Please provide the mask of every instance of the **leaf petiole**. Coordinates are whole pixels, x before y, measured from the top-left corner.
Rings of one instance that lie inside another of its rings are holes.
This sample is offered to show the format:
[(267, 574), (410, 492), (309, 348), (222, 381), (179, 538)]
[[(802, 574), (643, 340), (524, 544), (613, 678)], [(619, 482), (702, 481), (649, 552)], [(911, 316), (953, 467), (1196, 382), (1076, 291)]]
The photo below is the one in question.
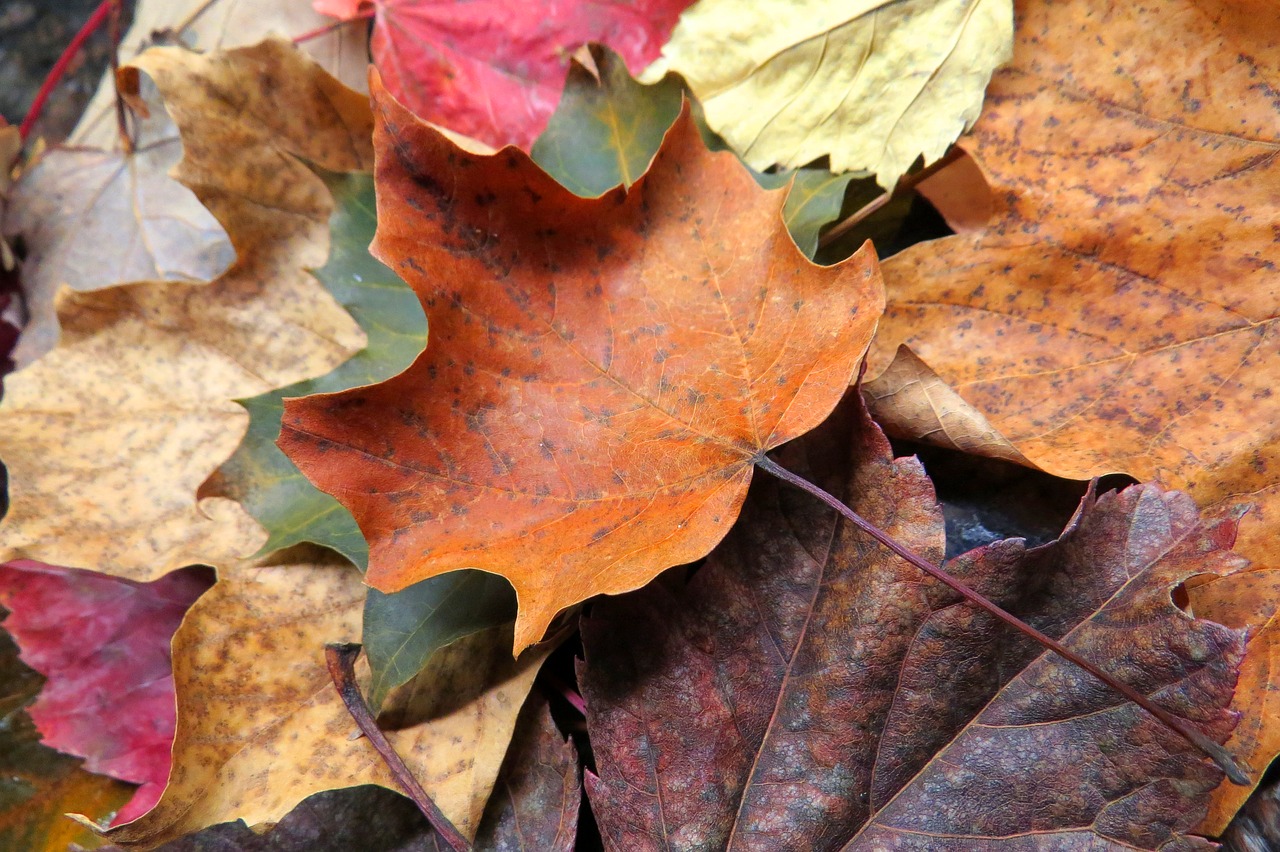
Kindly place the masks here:
[(946, 585), (966, 600), (983, 609), (1010, 626), (1089, 673), (1149, 713), (1166, 726), (1180, 735), (1213, 760), (1234, 784), (1245, 786), (1252, 783), (1247, 773), (1222, 746), (1214, 742), (1197, 728), (1160, 707), (1130, 686), (1116, 679), (1095, 664), (1013, 615), (935, 565), (909, 550), (827, 491), (779, 465), (762, 452), (753, 461), (758, 468), (818, 498), (888, 549), (915, 567)]

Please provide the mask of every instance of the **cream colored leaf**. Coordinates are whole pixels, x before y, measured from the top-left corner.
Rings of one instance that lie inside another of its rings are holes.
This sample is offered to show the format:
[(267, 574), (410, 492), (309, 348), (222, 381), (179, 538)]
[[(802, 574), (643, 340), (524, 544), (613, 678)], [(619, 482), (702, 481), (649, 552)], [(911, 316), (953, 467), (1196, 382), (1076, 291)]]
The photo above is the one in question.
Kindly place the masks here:
[(86, 292), (138, 280), (205, 281), (224, 271), (235, 256), (224, 230), (190, 191), (167, 174), (183, 155), (177, 131), (162, 110), (153, 110), (151, 118), (141, 124), (138, 149), (130, 156), (118, 150), (56, 149), (46, 154), (34, 167), (24, 172), (14, 187), (3, 225), (4, 237), (22, 236), (26, 249), (21, 271), (28, 319), (13, 356), (19, 368), (55, 347), (59, 333), (53, 306), (56, 294), (62, 286)]
[[(226, 50), (254, 45), (271, 35), (292, 38), (333, 23), (330, 18), (318, 14), (306, 0), (139, 0), (134, 9), (133, 23), (121, 41), (119, 52), (122, 61), (131, 59), (151, 47), (176, 40), (189, 47), (203, 51)], [(355, 23), (302, 43), (301, 50), (348, 87), (367, 93), (367, 28)], [(66, 144), (111, 150), (119, 147), (115, 113), (114, 81), (108, 70)]]
[(985, 88), (995, 68), (1011, 56), (1013, 20), (1011, 0), (756, 0), (701, 0), (684, 13), (661, 57), (642, 76), (652, 82), (670, 70), (681, 74), (704, 106), (707, 123), (758, 171), (771, 166), (800, 167), (828, 154), (833, 172), (858, 170), (874, 173), (882, 186), (891, 187), (922, 153), (926, 161), (936, 160), (979, 115)]
[(176, 170), (229, 232), (239, 258), (226, 274), (205, 284), (143, 283), (91, 293), (66, 294), (58, 308), (64, 338), (57, 349), (8, 379), (0, 412), (0, 457), (8, 467), (11, 507), (0, 526), (0, 559), (26, 557), (147, 580), (192, 562), (221, 566), (256, 551), (266, 534), (236, 503), (223, 499), (195, 500), (199, 485), (233, 452), (247, 426), (248, 416), (234, 401), (329, 371), (365, 345), (363, 331), (304, 269), (325, 263), (331, 195), (302, 158), (336, 171), (371, 167), (371, 118), (366, 98), (342, 86), (285, 42), (272, 41), (253, 48), (205, 55), (169, 48), (148, 52), (135, 66), (155, 79), (182, 134), (186, 155)]
[[(239, 818), (251, 824), (276, 821), (308, 795), (324, 790), (370, 783), (396, 788), (387, 768), (366, 738), (352, 738), (357, 729), (332, 684), (324, 659), (325, 643), (358, 640), (365, 589), (359, 573), (342, 558), (320, 548), (300, 547), (265, 560), (233, 567), (190, 610), (174, 639), (174, 673), (178, 699), (178, 718), (170, 780), (157, 807), (141, 818), (106, 833), (116, 844), (148, 848), (208, 825)], [(435, 655), (421, 677), (432, 686), (429, 702), (415, 701), (414, 716), (387, 736), (418, 780), (450, 819), (467, 835), (474, 834), (511, 737), (520, 708), (547, 649), (512, 659), (510, 625), (469, 636)], [(357, 677), (368, 680), (364, 662), (357, 666)]]

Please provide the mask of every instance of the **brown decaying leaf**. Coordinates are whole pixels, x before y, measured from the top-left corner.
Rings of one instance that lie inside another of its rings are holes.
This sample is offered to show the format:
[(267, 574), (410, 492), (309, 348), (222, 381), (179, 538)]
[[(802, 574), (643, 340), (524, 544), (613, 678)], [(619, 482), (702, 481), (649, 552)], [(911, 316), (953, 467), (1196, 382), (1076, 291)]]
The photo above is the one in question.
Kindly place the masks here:
[(64, 298), (59, 308), (64, 341), (36, 364), (7, 378), (0, 414), (0, 456), (8, 467), (11, 507), (0, 528), (0, 557), (26, 557), (146, 580), (192, 562), (221, 566), (255, 551), (266, 534), (235, 502), (217, 497), (197, 502), (198, 487), (235, 449), (249, 416), (233, 401), (326, 372), (364, 346), (364, 333), (305, 268), (324, 264), (331, 202), (328, 191), (300, 157), (335, 171), (372, 167), (370, 113), (364, 97), (344, 88), (285, 42), (271, 41), (253, 48), (206, 55), (160, 48), (140, 58), (133, 73), (146, 72), (156, 81), (183, 136), (186, 155), (176, 172), (228, 229), (238, 259), (227, 273), (206, 285), (146, 283)]
[[(587, 790), (607, 843), (612, 849), (992, 849), (1209, 848), (1188, 836), (1222, 774), (1190, 745), (1087, 674), (1005, 627), (874, 543), (809, 496), (767, 479), (754, 484), (738, 525), (686, 583), (678, 571), (630, 596), (597, 600), (582, 624), (585, 660), (579, 671), (599, 777), (587, 775)], [(1229, 551), (1233, 521), (1202, 522), (1187, 496), (1142, 486), (1086, 500), (1059, 541), (1028, 551), (1020, 540), (999, 542), (948, 562), (952, 574), (1222, 740), (1234, 724), (1227, 710), (1243, 645), (1242, 633), (1186, 615), (1172, 604), (1171, 591), (1192, 574), (1229, 575), (1245, 562)], [(944, 526), (929, 483), (916, 459), (894, 460), (884, 437), (852, 398), (824, 426), (779, 451), (781, 462), (848, 500), (857, 511), (926, 557), (941, 558)]]
[[(1280, 277), (1276, 270), (1280, 208), (1280, 53), (1275, 47), (1280, 8), (1273, 2), (1053, 3), (1028, 0), (1020, 4), (1014, 62), (994, 78), (983, 115), (964, 144), (993, 189), (994, 215), (987, 228), (911, 248), (885, 264), (890, 306), (868, 372), (875, 376), (904, 341), (1032, 464), (1057, 475), (1082, 479), (1117, 470), (1190, 493), (1205, 511), (1225, 513), (1248, 503), (1237, 550), (1262, 569), (1280, 565), (1280, 326)], [(1274, 609), (1251, 614), (1253, 634), (1235, 705), (1246, 717), (1228, 748), (1260, 772), (1280, 749), (1280, 726), (1261, 722), (1280, 718), (1280, 692), (1272, 662), (1280, 653), (1280, 632)], [(1218, 581), (1191, 590), (1196, 614), (1225, 621), (1244, 585)], [(1218, 832), (1247, 794), (1247, 789), (1223, 787), (1205, 829)]]
[[(240, 818), (251, 824), (276, 821), (312, 792), (369, 783), (395, 788), (383, 761), (364, 738), (351, 738), (356, 728), (332, 684), (324, 659), (325, 642), (358, 639), (364, 595), (360, 574), (342, 558), (323, 549), (299, 547), (263, 561), (232, 567), (191, 609), (174, 639), (174, 675), (179, 705), (171, 777), (159, 804), (144, 817), (106, 833), (117, 845), (149, 847), (212, 824)], [(392, 696), (397, 708), (386, 723), (391, 743), (445, 814), (468, 836), (474, 834), (505, 753), (522, 704), (546, 650), (511, 659), (509, 627), (491, 629), (459, 641), (436, 655), (408, 695)], [(358, 676), (367, 678), (367, 667), (357, 667)]]
[(558, 611), (594, 595), (635, 589), (671, 565), (701, 557), (724, 535), (738, 512), (758, 453), (803, 433), (823, 420), (854, 373), (881, 311), (879, 279), (869, 246), (838, 267), (815, 267), (796, 248), (780, 219), (785, 193), (762, 191), (731, 153), (708, 153), (687, 113), (669, 131), (648, 172), (630, 187), (585, 200), (563, 189), (515, 148), (485, 158), (461, 151), (390, 98), (374, 77), (379, 228), (372, 250), (420, 294), (432, 329), (427, 351), (406, 372), (376, 386), (287, 401), (280, 444), (311, 481), (350, 508), (371, 546), (368, 582), (387, 592), (456, 568), (478, 568), (508, 577), (519, 595), (516, 650), (538, 640)]

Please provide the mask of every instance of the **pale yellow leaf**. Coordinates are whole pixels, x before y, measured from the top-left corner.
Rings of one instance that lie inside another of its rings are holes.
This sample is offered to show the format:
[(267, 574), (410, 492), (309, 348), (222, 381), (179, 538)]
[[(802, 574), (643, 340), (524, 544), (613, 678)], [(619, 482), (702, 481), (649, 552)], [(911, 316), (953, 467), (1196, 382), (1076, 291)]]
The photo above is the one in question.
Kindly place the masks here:
[(921, 154), (927, 162), (936, 159), (980, 114), (984, 90), (995, 68), (1011, 56), (1013, 19), (1011, 0), (754, 0), (701, 0), (684, 13), (661, 57), (642, 76), (652, 82), (670, 70), (682, 74), (704, 107), (707, 122), (754, 168), (799, 167), (829, 154), (832, 172), (863, 171), (874, 173), (882, 186), (891, 187)]
[(176, 172), (224, 225), (239, 256), (227, 273), (207, 284), (145, 283), (65, 296), (58, 310), (64, 338), (57, 349), (7, 379), (0, 410), (0, 457), (8, 467), (11, 506), (0, 527), (0, 559), (23, 557), (148, 580), (188, 563), (223, 565), (254, 552), (266, 534), (236, 503), (220, 498), (197, 503), (196, 489), (236, 449), (249, 417), (234, 401), (326, 372), (364, 346), (364, 332), (306, 270), (326, 262), (331, 196), (303, 159), (333, 170), (369, 169), (371, 118), (366, 98), (342, 86), (285, 42), (271, 41), (257, 47), (205, 55), (168, 47), (147, 53), (136, 64), (156, 81), (182, 134), (186, 155)]
[[(345, 559), (319, 548), (299, 547), (259, 562), (233, 566), (190, 610), (174, 639), (174, 672), (178, 701), (178, 718), (170, 780), (157, 807), (141, 818), (106, 833), (116, 844), (147, 848), (211, 824), (241, 818), (251, 825), (278, 820), (304, 798), (322, 790), (373, 783), (396, 789), (390, 773), (367, 739), (351, 737), (358, 730), (333, 686), (325, 661), (324, 644), (359, 639), (365, 590), (359, 573)], [(434, 801), (465, 835), (473, 835), (497, 775), (521, 707), (548, 649), (535, 650), (514, 661), (510, 655), (511, 625), (468, 636), (433, 656), (420, 678), (431, 687), (428, 701), (414, 701), (414, 714), (387, 737)], [(361, 661), (356, 676), (366, 680), (368, 669)]]

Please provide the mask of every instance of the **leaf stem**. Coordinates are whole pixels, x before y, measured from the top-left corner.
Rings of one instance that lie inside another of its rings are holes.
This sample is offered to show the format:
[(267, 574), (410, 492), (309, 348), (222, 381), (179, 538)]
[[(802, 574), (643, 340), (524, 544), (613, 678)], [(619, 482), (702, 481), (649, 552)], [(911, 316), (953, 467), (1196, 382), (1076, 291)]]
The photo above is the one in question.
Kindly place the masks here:
[(20, 137), (26, 141), (34, 126), (43, 111), (45, 104), (88, 39), (111, 15), (115, 0), (103, 0), (73, 37), (61, 54), (39, 88), (19, 128)]
[(444, 841), (456, 852), (471, 852), (472, 846), (438, 807), (417, 781), (379, 728), (355, 680), (354, 663), (362, 648), (359, 644), (326, 644), (326, 661), (333, 683), (354, 721), (386, 763), (396, 781), (417, 806)]
[(1214, 742), (1196, 727), (1160, 707), (1130, 686), (1116, 679), (1096, 665), (1047, 635), (1032, 627), (944, 571), (908, 549), (825, 490), (781, 466), (761, 452), (755, 459), (756, 466), (778, 478), (817, 497), (885, 547), (915, 567), (946, 585), (969, 602), (985, 610), (1010, 626), (1089, 673), (1152, 715), (1163, 724), (1183, 737), (1215, 762), (1233, 783), (1244, 786), (1251, 785), (1249, 776), (1222, 746)]
[(890, 191), (886, 191), (832, 227), (820, 237), (818, 247), (825, 248), (843, 236), (871, 215), (886, 205), (889, 201), (910, 191), (925, 180), (961, 158), (963, 152), (960, 148), (953, 146), (941, 158), (917, 172), (903, 176)]

